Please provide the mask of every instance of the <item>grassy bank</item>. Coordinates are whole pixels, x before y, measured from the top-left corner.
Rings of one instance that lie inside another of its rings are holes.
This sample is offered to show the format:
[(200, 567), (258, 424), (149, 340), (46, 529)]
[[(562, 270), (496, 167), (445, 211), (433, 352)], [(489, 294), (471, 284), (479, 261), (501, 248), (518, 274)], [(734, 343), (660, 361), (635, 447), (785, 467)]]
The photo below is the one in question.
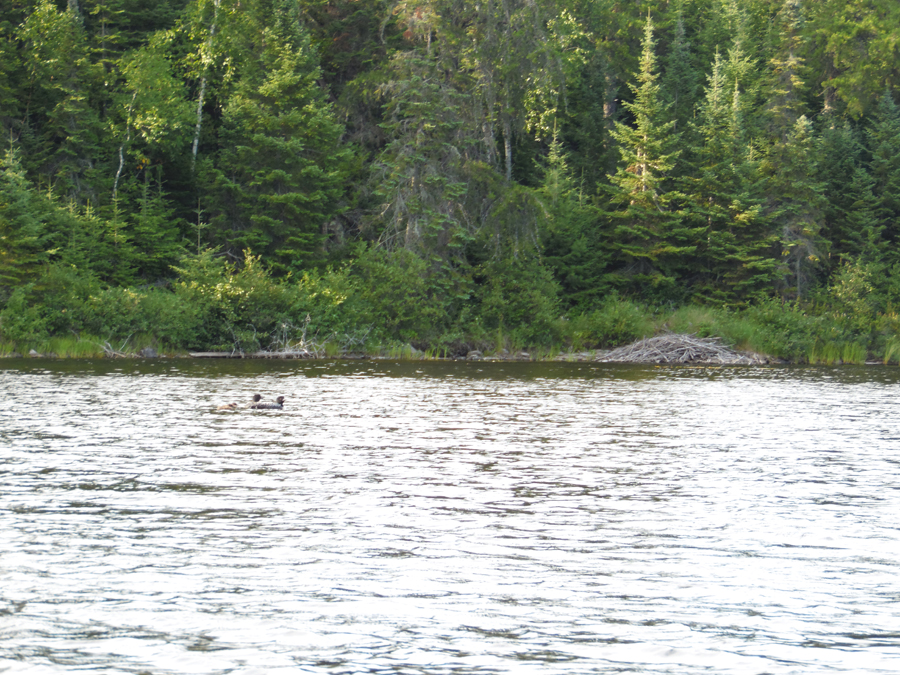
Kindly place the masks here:
[(651, 305), (612, 294), (578, 307), (562, 307), (554, 284), (527, 267), (508, 267), (481, 284), (464, 280), (451, 287), (446, 277), (433, 277), (417, 257), (385, 259), (378, 254), (364, 255), (345, 269), (306, 273), (300, 278), (275, 279), (252, 256), (239, 268), (210, 253), (186, 259), (168, 285), (127, 288), (106, 286), (72, 268), (48, 266), (38, 279), (9, 291), (0, 314), (0, 354), (53, 354), (60, 357), (94, 357), (137, 353), (146, 347), (171, 356), (192, 351), (304, 351), (317, 357), (337, 357), (347, 353), (413, 358), (450, 358), (478, 349), (485, 354), (528, 352), (534, 358), (552, 358), (563, 353), (610, 348), (668, 331), (720, 337), (730, 346), (795, 363), (900, 363), (900, 321), (890, 299), (839, 285), (801, 303), (768, 299), (740, 309), (702, 305)]
[[(529, 344), (512, 331), (466, 333), (461, 329), (448, 336), (440, 336), (432, 343), (406, 341), (370, 324), (339, 331), (306, 313), (303, 318), (282, 316), (272, 333), (262, 333), (253, 323), (237, 321), (227, 329), (234, 341), (208, 340), (184, 340), (182, 336), (201, 335), (209, 318), (197, 307), (168, 308), (186, 322), (157, 321), (154, 329), (152, 315), (163, 301), (179, 306), (179, 297), (169, 291), (164, 300), (152, 296), (166, 291), (153, 290), (135, 294), (136, 301), (119, 327), (109, 321), (110, 303), (102, 302), (90, 306), (94, 311), (105, 306), (104, 317), (89, 317), (90, 311), (68, 307), (55, 310), (62, 314), (71, 314), (79, 325), (103, 326), (105, 333), (74, 331), (61, 335), (41, 335), (32, 327), (32, 334), (16, 340), (5, 336), (0, 342), (0, 356), (36, 354), (64, 358), (90, 358), (137, 355), (149, 348), (167, 356), (187, 356), (189, 351), (302, 351), (317, 358), (335, 358), (352, 353), (401, 359), (434, 359), (464, 356), (469, 350), (479, 350), (487, 356), (525, 351), (535, 360), (550, 359), (566, 354), (617, 347), (641, 338), (669, 332), (720, 337), (731, 347), (794, 363), (827, 364), (847, 363), (859, 364), (872, 360), (895, 364), (900, 363), (900, 340), (895, 333), (896, 318), (880, 317), (883, 328), (864, 334), (847, 328), (829, 314), (815, 314), (800, 307), (770, 302), (738, 312), (695, 305), (664, 310), (613, 297), (596, 309), (559, 318), (553, 327), (553, 340)], [(146, 328), (143, 332), (134, 332), (135, 325)]]

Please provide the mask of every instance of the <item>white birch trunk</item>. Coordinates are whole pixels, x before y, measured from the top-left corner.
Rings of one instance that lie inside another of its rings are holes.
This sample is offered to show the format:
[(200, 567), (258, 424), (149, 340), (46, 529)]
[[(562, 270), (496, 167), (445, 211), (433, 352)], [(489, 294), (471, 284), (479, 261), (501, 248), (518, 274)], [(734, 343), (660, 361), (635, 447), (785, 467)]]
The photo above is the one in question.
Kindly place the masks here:
[[(192, 174), (195, 169), (197, 155), (202, 126), (202, 115), (207, 85), (207, 79), (206, 68), (204, 65), (204, 73), (201, 78), (197, 109), (197, 118), (194, 137), (192, 145), (192, 153), (191, 166)], [(204, 60), (205, 64), (211, 57), (213, 44), (217, 23), (217, 16), (220, 0), (214, 0), (214, 14), (207, 46), (208, 55)]]

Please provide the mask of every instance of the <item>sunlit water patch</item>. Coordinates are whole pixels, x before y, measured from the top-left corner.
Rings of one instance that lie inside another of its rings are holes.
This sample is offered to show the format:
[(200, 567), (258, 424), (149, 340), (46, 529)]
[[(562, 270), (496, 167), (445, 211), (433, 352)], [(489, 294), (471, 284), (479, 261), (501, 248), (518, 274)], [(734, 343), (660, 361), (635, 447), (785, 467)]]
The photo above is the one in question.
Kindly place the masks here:
[[(496, 673), (896, 673), (900, 666), (900, 425), (897, 421), (898, 372), (888, 368), (657, 368), (564, 364), (118, 361), (54, 362), (0, 361), (0, 481), (0, 672), (17, 673)], [(247, 401), (256, 392), (288, 398), (284, 411), (218, 411), (220, 402)]]

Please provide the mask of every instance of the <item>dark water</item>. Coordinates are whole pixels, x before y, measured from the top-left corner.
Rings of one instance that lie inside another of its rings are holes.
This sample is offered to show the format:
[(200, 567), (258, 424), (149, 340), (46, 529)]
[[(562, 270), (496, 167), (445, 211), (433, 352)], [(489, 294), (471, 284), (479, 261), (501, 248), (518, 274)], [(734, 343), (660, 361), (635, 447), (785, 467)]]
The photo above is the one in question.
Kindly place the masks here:
[[(0, 361), (0, 672), (9, 673), (579, 673), (900, 673), (900, 370), (884, 368), (653, 368), (566, 364), (39, 361)], [(216, 411), (219, 402), (248, 399), (255, 392), (289, 397), (285, 411)]]

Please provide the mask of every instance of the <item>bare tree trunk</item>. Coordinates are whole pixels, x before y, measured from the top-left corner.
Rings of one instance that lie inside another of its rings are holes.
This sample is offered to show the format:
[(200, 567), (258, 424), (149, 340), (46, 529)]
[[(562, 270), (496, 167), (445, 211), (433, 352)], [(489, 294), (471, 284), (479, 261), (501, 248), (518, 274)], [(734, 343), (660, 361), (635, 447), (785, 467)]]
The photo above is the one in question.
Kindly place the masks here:
[(605, 125), (609, 131), (614, 128), (615, 117), (617, 110), (617, 103), (616, 94), (618, 90), (618, 84), (614, 75), (607, 73), (605, 77), (605, 82), (606, 86), (604, 94), (603, 111)]
[[(837, 95), (834, 87), (830, 85), (826, 85), (824, 89), (823, 114), (831, 117), (833, 129), (834, 123), (834, 119), (833, 115), (837, 100)], [(836, 75), (836, 71), (833, 54), (828, 54), (826, 57), (826, 70), (825, 72), (826, 80), (830, 80)]]
[[(201, 78), (197, 109), (197, 118), (194, 137), (192, 147), (192, 153), (191, 168), (193, 173), (195, 168), (200, 136), (202, 128), (202, 115), (207, 85), (207, 80), (206, 67), (204, 67), (204, 73)], [(207, 49), (211, 54), (217, 23), (217, 12), (220, 4), (220, 0), (214, 0), (214, 14), (209, 37), (207, 44)]]
[(126, 118), (126, 126), (127, 130), (125, 142), (119, 147), (119, 163), (114, 182), (112, 193), (112, 196), (114, 203), (117, 198), (117, 189), (124, 165), (124, 148), (130, 141), (130, 121), (137, 94), (137, 91), (135, 91), (129, 106)]
[(197, 107), (195, 133), (192, 145), (192, 160), (191, 164), (192, 172), (194, 171), (197, 157), (199, 140), (202, 127), (202, 113), (207, 83), (207, 78), (205, 74), (201, 79), (201, 83), (200, 88)]
[(507, 182), (511, 182), (512, 164), (512, 155), (511, 122), (508, 114), (504, 114), (503, 118), (504, 138), (505, 168), (505, 176)]

